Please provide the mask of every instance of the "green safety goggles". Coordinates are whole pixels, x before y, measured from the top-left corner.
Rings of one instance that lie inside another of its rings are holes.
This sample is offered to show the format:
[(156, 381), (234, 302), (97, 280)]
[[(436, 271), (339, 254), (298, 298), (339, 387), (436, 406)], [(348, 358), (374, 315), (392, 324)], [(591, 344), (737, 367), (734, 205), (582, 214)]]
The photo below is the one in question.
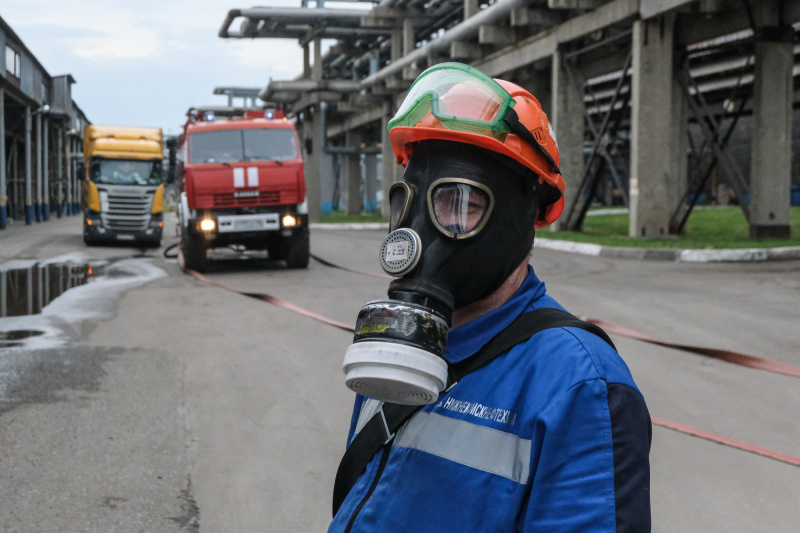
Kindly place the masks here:
[(509, 127), (503, 120), (507, 110), (516, 104), (507, 91), (494, 80), (474, 67), (458, 63), (443, 63), (429, 68), (419, 76), (409, 90), (408, 94), (394, 117), (388, 124), (389, 129), (399, 126), (414, 127), (430, 113), (444, 126), (449, 129), (486, 135), (502, 140), (509, 131)]
[(552, 166), (554, 172), (560, 174), (560, 170), (550, 154), (536, 140), (527, 128), (521, 124), (514, 108), (516, 104), (513, 98), (499, 83), (476, 68), (461, 63), (447, 62), (426, 69), (415, 81), (393, 119), (388, 122), (388, 130), (398, 127), (416, 127), (431, 114), (445, 129), (488, 136), (503, 142), (509, 132), (517, 135), (538, 150)]

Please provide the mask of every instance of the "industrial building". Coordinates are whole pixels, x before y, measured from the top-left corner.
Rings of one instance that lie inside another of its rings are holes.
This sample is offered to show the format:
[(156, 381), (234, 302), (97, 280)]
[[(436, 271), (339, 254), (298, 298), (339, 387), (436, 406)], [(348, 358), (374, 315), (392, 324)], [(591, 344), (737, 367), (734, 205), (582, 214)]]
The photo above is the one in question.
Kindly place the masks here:
[[(293, 80), (272, 80), (258, 95), (270, 105), (281, 106), (295, 118), (304, 137), (310, 218), (315, 221), (337, 193), (336, 160), (349, 159), (345, 186), (349, 213), (360, 212), (363, 200), (380, 199), (383, 213), (387, 213), (388, 187), (400, 178), (385, 128), (412, 82), (426, 67), (449, 60), (471, 64), (492, 76), (520, 84), (539, 98), (558, 135), (562, 172), (567, 183), (567, 204), (556, 228), (579, 230), (592, 199), (627, 205), (630, 213), (630, 237), (656, 237), (680, 233), (692, 207), (710, 196), (718, 203), (737, 202), (748, 219), (751, 237), (789, 237), (791, 200), (800, 205), (800, 172), (792, 144), (800, 137), (797, 108), (800, 2), (781, 0), (383, 0), (350, 8), (326, 7), (323, 0), (296, 8), (262, 7), (229, 10), (218, 33), (221, 38), (296, 39), (304, 51), (302, 75)], [(366, 161), (367, 184), (380, 183), (380, 192), (363, 191), (361, 165)], [(379, 170), (374, 154), (382, 154)], [(324, 43), (335, 42), (323, 53)]]
[(0, 17), (0, 47), (4, 52), (0, 57), (0, 181), (0, 231), (10, 223), (21, 222), (28, 224), (47, 221), (54, 216), (80, 214), (80, 187), (77, 171), (77, 162), (81, 159), (83, 127), (89, 122), (85, 115), (72, 99), (71, 88), (76, 80), (69, 74), (51, 76), (6, 22)]

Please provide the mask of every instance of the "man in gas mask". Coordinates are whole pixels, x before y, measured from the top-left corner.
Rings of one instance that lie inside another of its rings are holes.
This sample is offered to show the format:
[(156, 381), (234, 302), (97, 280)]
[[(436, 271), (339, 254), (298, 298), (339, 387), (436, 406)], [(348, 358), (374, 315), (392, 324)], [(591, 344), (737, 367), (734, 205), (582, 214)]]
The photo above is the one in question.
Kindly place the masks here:
[(564, 185), (554, 133), (537, 99), (516, 84), (490, 78), (467, 64), (445, 63), (427, 69), (416, 81), (389, 126), (392, 146), (406, 173), (390, 192), (390, 232), (380, 249), (381, 266), (396, 279), (389, 284), (388, 299), (367, 303), (357, 318), (354, 341), (345, 354), (346, 383), (357, 395), (346, 452), (337, 474), (331, 532), (482, 532), (547, 531), (650, 531), (649, 470), (650, 420), (646, 405), (626, 366), (603, 331), (577, 320), (548, 295), (528, 263), (536, 228), (547, 226), (562, 214)]

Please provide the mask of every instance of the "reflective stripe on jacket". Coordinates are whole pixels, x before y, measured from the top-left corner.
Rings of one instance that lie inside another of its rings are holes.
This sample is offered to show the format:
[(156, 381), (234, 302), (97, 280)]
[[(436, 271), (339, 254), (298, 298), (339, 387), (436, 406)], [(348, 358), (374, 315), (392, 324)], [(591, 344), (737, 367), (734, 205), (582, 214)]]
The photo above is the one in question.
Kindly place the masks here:
[[(621, 357), (600, 338), (582, 329), (567, 327), (544, 330), (461, 380), (434, 403), (422, 408), (400, 429), (390, 447), (374, 457), (342, 505), (329, 528), (329, 532), (540, 532), (574, 532), (650, 531), (649, 470), (650, 418), (644, 401)], [(522, 286), (503, 306), (450, 332), (445, 358), (451, 363), (466, 359), (523, 312), (542, 307), (561, 307), (545, 293), (544, 285), (531, 270)], [(381, 404), (357, 395), (348, 443)]]

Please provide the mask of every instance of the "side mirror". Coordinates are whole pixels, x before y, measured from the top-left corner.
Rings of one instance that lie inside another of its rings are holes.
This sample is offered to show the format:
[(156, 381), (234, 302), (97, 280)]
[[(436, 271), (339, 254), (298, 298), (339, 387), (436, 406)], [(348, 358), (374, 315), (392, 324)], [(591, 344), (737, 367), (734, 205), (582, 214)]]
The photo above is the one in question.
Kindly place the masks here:
[(78, 162), (77, 165), (77, 172), (80, 179), (83, 180), (87, 179), (86, 172), (85, 164), (82, 162)]
[(312, 138), (308, 137), (307, 136), (304, 140), (306, 154), (312, 154), (313, 149), (313, 145)]

